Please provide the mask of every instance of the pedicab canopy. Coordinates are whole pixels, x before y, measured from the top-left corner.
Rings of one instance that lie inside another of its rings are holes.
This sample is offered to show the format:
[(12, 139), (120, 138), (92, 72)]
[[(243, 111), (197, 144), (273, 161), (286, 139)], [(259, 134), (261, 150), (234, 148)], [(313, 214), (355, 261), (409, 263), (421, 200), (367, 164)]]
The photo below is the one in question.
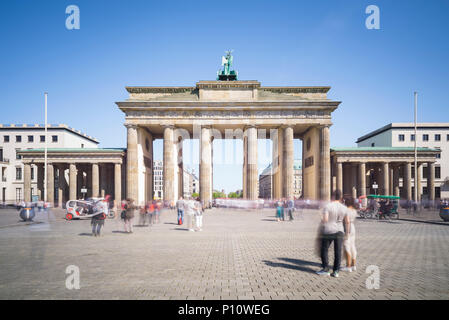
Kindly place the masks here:
[(400, 198), (399, 196), (383, 195), (368, 195), (367, 198), (374, 199), (384, 199), (399, 200)]

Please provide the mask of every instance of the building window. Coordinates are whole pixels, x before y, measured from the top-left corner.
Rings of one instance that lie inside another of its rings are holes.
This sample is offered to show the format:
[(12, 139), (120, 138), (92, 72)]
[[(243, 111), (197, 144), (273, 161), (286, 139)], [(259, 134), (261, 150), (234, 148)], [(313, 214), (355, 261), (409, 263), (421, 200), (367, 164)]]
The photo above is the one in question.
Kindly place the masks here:
[(399, 141), (405, 141), (405, 137), (404, 134), (399, 134)]
[(437, 166), (435, 166), (435, 179), (440, 179), (441, 177), (441, 167)]
[(429, 135), (427, 134), (423, 134), (423, 141), (429, 141)]
[(22, 136), (18, 135), (16, 137), (16, 142), (18, 142), (18, 143), (22, 142)]
[(7, 136), (6, 134), (4, 137), (4, 142), (6, 143), (10, 141), (9, 138), (8, 134)]
[(441, 153), (440, 153), (436, 155), (436, 158), (439, 159), (441, 158)]
[(16, 158), (17, 160), (21, 159), (21, 156), (17, 153), (21, 150), (20, 149), (16, 149)]
[(20, 188), (16, 188), (16, 202), (22, 201), (23, 200), (22, 197), (22, 189)]
[(449, 141), (449, 134), (447, 134), (447, 141)]
[(435, 141), (441, 141), (441, 135), (439, 134), (435, 134), (434, 139), (435, 137)]
[(34, 136), (30, 135), (29, 137), (28, 135), (28, 142), (30, 143), (34, 142)]
[(415, 134), (411, 134), (411, 138), (410, 136), (411, 141), (415, 141)]
[(22, 168), (18, 167), (16, 169), (16, 180), (22, 180)]
[(375, 145), (374, 141), (372, 144), (371, 142), (371, 147), (374, 147)]
[(54, 143), (58, 142), (58, 136), (57, 135), (53, 135), (52, 138), (52, 142)]
[(34, 167), (31, 167), (31, 180), (34, 180)]
[(84, 148), (84, 144), (81, 144), (81, 148)]
[(45, 142), (45, 135), (41, 135), (40, 138), (40, 142)]

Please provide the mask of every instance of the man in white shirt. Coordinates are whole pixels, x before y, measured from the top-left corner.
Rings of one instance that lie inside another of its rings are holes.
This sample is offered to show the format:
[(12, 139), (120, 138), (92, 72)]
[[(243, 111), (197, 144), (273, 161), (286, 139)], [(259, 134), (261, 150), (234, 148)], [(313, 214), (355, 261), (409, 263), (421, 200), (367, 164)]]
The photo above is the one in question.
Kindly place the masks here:
[[(334, 277), (338, 277), (341, 261), (342, 245), (345, 233), (345, 230), (349, 230), (349, 221), (347, 207), (342, 204), (342, 194), (340, 190), (336, 190), (334, 193), (334, 200), (326, 205), (323, 209), (321, 224), (322, 224), (321, 245), (321, 251), (322, 269), (316, 273), (319, 275), (330, 275)], [(328, 251), (329, 247), (332, 242), (334, 242), (334, 262), (332, 275), (329, 271)], [(344, 222), (346, 225), (346, 229), (343, 225)]]

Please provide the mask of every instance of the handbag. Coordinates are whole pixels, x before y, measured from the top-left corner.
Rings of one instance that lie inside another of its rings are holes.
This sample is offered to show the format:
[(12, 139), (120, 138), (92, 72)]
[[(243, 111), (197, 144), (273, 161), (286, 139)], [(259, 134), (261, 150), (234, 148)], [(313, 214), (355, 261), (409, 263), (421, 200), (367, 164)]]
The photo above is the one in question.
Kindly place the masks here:
[(126, 210), (122, 210), (121, 213), (121, 219), (125, 219), (126, 217)]

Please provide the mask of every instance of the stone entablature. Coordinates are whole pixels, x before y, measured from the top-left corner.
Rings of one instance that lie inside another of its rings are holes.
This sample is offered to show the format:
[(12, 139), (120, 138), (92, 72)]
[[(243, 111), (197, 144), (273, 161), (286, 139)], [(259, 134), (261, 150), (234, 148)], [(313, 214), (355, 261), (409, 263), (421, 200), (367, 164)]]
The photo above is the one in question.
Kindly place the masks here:
[(239, 101), (243, 102), (248, 101), (292, 101), (315, 100), (320, 101), (327, 100), (327, 93), (331, 87), (327, 86), (313, 86), (301, 87), (297, 86), (273, 87), (262, 87), (259, 81), (252, 80), (245, 81), (201, 81), (197, 82), (195, 87), (125, 87), (130, 95), (128, 101), (196, 101), (221, 101), (225, 100), (229, 102), (235, 101)]
[[(414, 161), (414, 148), (382, 148), (372, 147), (370, 148), (360, 148), (336, 149), (331, 149), (331, 156), (335, 156), (335, 161), (344, 163), (347, 162), (398, 162), (396, 163), (410, 162)], [(418, 162), (436, 162), (436, 156), (442, 152), (438, 149), (422, 148), (417, 148)]]
[[(47, 162), (50, 163), (113, 163), (122, 164), (126, 151), (125, 149), (83, 149), (47, 149)], [(30, 150), (22, 150), (17, 152), (22, 158), (24, 163), (43, 164), (45, 160), (44, 149), (34, 149)]]

